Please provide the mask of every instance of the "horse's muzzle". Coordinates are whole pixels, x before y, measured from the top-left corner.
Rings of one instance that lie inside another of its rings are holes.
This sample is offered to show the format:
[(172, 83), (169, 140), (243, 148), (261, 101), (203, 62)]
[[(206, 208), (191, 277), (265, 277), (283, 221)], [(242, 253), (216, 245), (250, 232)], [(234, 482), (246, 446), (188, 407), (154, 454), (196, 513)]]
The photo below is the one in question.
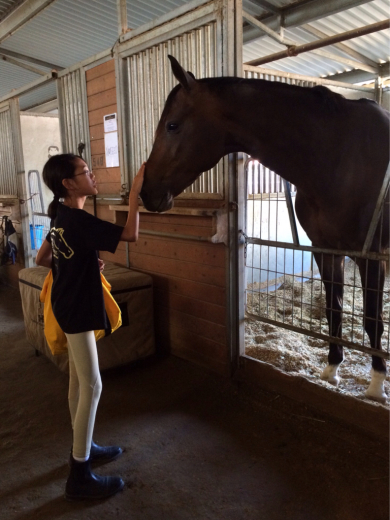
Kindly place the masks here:
[(172, 208), (173, 204), (173, 196), (168, 192), (162, 195), (158, 196), (150, 196), (143, 190), (141, 190), (140, 196), (143, 202), (145, 209), (152, 212), (163, 212), (168, 210)]

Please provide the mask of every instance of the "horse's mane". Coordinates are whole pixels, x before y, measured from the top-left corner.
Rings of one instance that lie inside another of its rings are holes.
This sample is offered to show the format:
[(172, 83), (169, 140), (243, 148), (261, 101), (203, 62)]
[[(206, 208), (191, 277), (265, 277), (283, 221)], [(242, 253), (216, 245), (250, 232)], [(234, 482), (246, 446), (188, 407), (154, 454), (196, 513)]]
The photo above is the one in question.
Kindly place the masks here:
[[(287, 92), (300, 94), (304, 93), (305, 96), (324, 108), (333, 111), (342, 109), (348, 101), (343, 95), (336, 93), (324, 86), (320, 85), (312, 87), (299, 86), (280, 82), (260, 79), (251, 79), (235, 77), (219, 77), (215, 78), (205, 78), (197, 80), (201, 83), (206, 83), (213, 90), (217, 91), (222, 87), (231, 86), (246, 85), (263, 92), (266, 90), (278, 91), (282, 94)], [(176, 85), (170, 93), (166, 101), (165, 106), (167, 106), (182, 86)]]

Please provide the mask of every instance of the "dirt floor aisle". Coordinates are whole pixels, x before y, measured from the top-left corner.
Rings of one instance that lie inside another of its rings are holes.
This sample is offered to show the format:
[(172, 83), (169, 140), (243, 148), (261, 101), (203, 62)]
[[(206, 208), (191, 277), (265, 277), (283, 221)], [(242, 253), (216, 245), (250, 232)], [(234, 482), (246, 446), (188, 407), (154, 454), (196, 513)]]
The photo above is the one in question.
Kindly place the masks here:
[(17, 291), (0, 285), (0, 520), (82, 520), (86, 519), (183, 520), (387, 520), (389, 516), (388, 454), (384, 443), (379, 444), (340, 424), (314, 418), (305, 409), (274, 395), (259, 391), (252, 397), (250, 390), (174, 357), (162, 359), (146, 364), (103, 372), (103, 389), (94, 436), (97, 442), (121, 444), (126, 450), (120, 459), (98, 469), (96, 473), (121, 475), (127, 483), (124, 491), (106, 501), (87, 503), (69, 503), (63, 497), (71, 435), (67, 404), (67, 377), (44, 357), (37, 357), (25, 340), (20, 298)]

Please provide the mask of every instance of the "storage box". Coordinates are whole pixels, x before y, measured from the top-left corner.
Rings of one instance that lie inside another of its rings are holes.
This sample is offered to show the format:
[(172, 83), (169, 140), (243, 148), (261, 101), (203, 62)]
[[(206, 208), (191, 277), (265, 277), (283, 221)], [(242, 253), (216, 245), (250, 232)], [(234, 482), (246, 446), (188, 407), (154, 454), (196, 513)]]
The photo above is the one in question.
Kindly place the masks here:
[[(153, 312), (153, 294), (152, 279), (149, 275), (118, 266), (111, 263), (107, 263), (103, 272), (105, 277), (112, 287), (111, 292), (122, 311), (122, 326), (115, 332), (97, 342), (100, 369), (102, 370), (125, 364), (131, 361), (151, 355), (155, 352)], [(56, 356), (52, 355), (44, 336), (43, 306), (39, 299), (40, 294), (48, 269), (44, 267), (22, 269), (19, 273), (19, 282), (27, 339), (36, 350), (44, 354), (64, 372), (68, 372), (68, 358), (67, 354)]]

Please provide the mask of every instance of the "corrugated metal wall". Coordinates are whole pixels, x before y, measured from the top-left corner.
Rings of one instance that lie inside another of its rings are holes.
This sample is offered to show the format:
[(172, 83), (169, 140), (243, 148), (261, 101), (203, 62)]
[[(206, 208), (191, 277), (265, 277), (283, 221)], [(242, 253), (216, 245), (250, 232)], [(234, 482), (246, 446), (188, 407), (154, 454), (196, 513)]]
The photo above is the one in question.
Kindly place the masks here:
[(11, 115), (9, 105), (8, 104), (0, 108), (0, 174), (0, 195), (8, 195), (17, 196), (17, 181), (15, 164), (14, 147), (12, 133)]
[[(140, 164), (149, 156), (153, 144), (155, 131), (168, 94), (177, 83), (171, 71), (171, 67), (167, 55), (174, 55), (185, 69), (191, 71), (198, 78), (218, 76), (217, 51), (217, 22), (213, 22), (153, 46), (143, 51), (131, 55), (125, 59), (125, 66), (127, 85), (125, 95), (127, 99), (125, 106), (124, 120), (128, 131), (128, 148), (129, 176), (131, 180), (138, 170)], [(223, 183), (221, 162), (216, 167), (202, 174), (184, 193), (189, 194), (223, 194)]]
[(78, 147), (80, 143), (85, 143), (85, 149), (83, 156), (88, 164), (91, 164), (91, 157), (89, 131), (85, 73), (83, 69), (79, 68), (60, 77), (57, 84), (61, 130), (63, 153), (68, 152), (78, 154)]

